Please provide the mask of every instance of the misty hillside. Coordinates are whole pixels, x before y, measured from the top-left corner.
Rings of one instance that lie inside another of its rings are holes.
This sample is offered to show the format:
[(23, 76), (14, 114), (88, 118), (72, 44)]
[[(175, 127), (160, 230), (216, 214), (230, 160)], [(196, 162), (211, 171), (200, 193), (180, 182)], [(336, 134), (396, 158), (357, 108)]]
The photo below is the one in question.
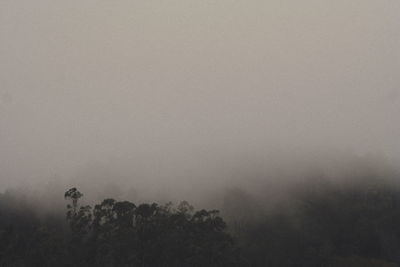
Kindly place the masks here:
[(273, 205), (266, 205), (263, 200), (238, 189), (225, 191), (225, 219), (217, 210), (197, 210), (184, 201), (179, 204), (136, 203), (106, 199), (93, 206), (80, 204), (85, 196), (74, 187), (63, 194), (67, 205), (61, 216), (57, 213), (40, 213), (32, 209), (32, 203), (11, 192), (0, 194), (0, 266), (7, 266), (176, 266), (366, 266), (398, 266), (400, 262), (400, 184), (392, 179), (368, 177), (358, 180), (350, 178), (347, 182), (338, 182), (322, 178), (312, 179), (290, 189), (290, 197)]
[(163, 0), (0, 0), (0, 267), (232, 267), (389, 267), (400, 266), (400, 122), (400, 0)]

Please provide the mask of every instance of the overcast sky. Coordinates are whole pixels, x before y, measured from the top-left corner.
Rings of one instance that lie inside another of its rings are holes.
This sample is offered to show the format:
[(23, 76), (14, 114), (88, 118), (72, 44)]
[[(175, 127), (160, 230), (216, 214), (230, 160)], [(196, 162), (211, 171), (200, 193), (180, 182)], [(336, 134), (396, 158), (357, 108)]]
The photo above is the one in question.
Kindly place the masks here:
[(172, 0), (168, 1), (104, 0), (0, 0), (0, 187), (60, 176), (72, 176), (83, 166), (94, 162), (108, 164), (122, 162), (131, 167), (132, 175), (137, 171), (145, 179), (163, 179), (168, 176), (184, 177), (200, 175), (201, 170), (211, 169), (232, 157), (255, 158), (281, 151), (305, 156), (313, 151), (342, 151), (359, 155), (378, 154), (396, 162), (400, 157), (400, 1), (396, 0), (291, 0), (238, 1), (234, 0)]

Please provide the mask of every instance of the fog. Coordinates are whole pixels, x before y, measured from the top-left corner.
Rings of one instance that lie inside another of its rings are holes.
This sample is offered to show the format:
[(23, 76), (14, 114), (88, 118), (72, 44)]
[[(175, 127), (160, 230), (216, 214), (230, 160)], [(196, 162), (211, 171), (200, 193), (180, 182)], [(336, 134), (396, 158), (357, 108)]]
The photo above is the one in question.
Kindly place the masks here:
[(304, 176), (307, 170), (333, 174), (335, 169), (347, 170), (374, 166), (378, 169), (398, 165), (400, 158), (400, 125), (397, 117), (400, 112), (400, 2), (393, 0), (322, 1), (318, 0), (294, 1), (201, 1), (183, 0), (161, 1), (107, 1), (1, 0), (0, 6), (0, 189), (60, 185), (63, 190), (72, 185), (81, 186), (102, 196), (116, 192), (143, 197), (201, 199), (222, 188), (236, 186), (252, 189), (261, 182), (272, 184), (300, 173)]

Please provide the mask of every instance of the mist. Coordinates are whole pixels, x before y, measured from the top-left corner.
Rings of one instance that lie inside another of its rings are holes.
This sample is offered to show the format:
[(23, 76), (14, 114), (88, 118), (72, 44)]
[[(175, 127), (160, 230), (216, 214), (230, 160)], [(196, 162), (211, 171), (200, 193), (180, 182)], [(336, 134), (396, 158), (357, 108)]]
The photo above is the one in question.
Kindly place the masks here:
[(149, 199), (187, 199), (199, 202), (229, 187), (239, 187), (256, 193), (259, 184), (277, 185), (283, 180), (295, 180), (314, 171), (334, 176), (335, 170), (357, 169), (361, 172), (376, 165), (378, 169), (397, 169), (400, 157), (400, 126), (396, 115), (400, 113), (400, 23), (398, 19), (400, 4), (392, 0), (320, 1), (163, 1), (25, 1), (1, 0), (0, 8), (0, 189), (55, 187), (62, 193), (69, 186), (81, 186), (85, 193), (100, 198), (110, 194)]

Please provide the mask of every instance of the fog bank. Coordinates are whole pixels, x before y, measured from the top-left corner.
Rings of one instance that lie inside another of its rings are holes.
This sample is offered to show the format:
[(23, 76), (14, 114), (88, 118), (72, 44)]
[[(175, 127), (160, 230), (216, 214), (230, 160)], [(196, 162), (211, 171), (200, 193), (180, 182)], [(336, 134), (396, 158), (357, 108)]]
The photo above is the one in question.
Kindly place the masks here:
[(278, 172), (298, 173), (299, 169), (309, 170), (311, 165), (331, 170), (344, 158), (374, 158), (392, 165), (398, 165), (400, 157), (400, 126), (396, 118), (400, 111), (400, 24), (398, 18), (400, 2), (387, 0), (323, 1), (183, 1), (52, 1), (48, 0), (28, 1), (1, 0), (0, 9), (0, 189), (44, 184), (81, 185), (99, 194), (121, 190), (162, 199), (188, 197), (199, 199), (217, 190), (233, 185), (245, 188), (259, 185), (251, 179), (274, 182), (291, 175)]

